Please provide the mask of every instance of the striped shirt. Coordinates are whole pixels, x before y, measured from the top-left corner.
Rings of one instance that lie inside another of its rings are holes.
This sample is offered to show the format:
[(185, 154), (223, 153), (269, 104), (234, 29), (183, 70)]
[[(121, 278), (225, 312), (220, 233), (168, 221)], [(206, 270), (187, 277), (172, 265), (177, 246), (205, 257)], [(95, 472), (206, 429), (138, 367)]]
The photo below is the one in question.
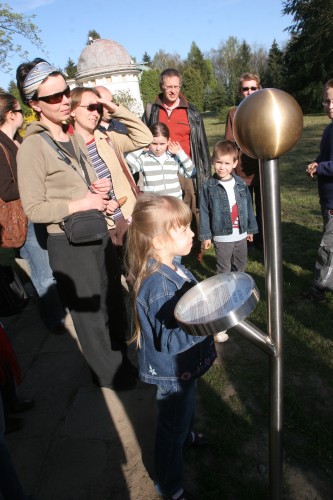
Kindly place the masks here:
[[(93, 139), (86, 144), (91, 161), (96, 174), (99, 179), (104, 178), (110, 178), (112, 183), (111, 175), (109, 170), (107, 166), (103, 160), (99, 155), (97, 149), (95, 139)], [(119, 206), (112, 215), (112, 219), (114, 220), (118, 219), (123, 216)], [(111, 189), (109, 194), (110, 194), (111, 199), (117, 201), (116, 197), (114, 193), (113, 189)]]
[(191, 160), (182, 149), (178, 154), (172, 154), (168, 151), (163, 155), (159, 157), (155, 156), (152, 151), (142, 149), (133, 152), (126, 155), (126, 160), (133, 174), (139, 172), (143, 174), (143, 187), (145, 192), (153, 192), (162, 195), (174, 196), (182, 200), (182, 191), (179, 181), (178, 174), (182, 175), (185, 177), (190, 177), (194, 170), (194, 166)]

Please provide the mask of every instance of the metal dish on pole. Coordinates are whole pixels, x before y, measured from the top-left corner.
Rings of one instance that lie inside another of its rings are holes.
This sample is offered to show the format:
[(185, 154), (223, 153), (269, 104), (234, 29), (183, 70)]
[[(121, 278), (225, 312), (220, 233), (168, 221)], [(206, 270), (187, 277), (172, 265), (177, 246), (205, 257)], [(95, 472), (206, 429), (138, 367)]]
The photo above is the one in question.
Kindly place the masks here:
[(186, 292), (176, 305), (174, 313), (176, 319), (186, 333), (196, 336), (202, 336), (213, 335), (219, 332), (233, 327), (249, 316), (256, 306), (259, 300), (259, 292), (252, 277), (246, 273), (236, 272), (215, 275), (203, 281)]

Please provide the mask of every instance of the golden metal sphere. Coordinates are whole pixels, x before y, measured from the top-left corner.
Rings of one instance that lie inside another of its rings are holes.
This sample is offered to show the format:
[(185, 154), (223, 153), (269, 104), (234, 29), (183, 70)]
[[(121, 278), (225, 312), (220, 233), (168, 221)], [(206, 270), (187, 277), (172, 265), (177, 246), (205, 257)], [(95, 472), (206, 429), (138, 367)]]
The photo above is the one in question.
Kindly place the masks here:
[(233, 128), (235, 139), (241, 150), (251, 157), (265, 160), (277, 158), (291, 149), (297, 142), (301, 135), (303, 127), (303, 114), (299, 105), (293, 97), (287, 93), (278, 89), (270, 88), (266, 88), (255, 92), (244, 99), (238, 107), (235, 114)]

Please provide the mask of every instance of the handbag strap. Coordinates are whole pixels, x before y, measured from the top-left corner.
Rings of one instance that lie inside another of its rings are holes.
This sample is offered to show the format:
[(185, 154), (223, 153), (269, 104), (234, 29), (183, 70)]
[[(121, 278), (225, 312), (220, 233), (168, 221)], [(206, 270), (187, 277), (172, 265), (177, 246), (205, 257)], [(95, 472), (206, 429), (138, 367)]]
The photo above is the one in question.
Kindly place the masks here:
[(6, 160), (8, 164), (9, 168), (11, 172), (14, 183), (16, 184), (16, 182), (12, 168), (10, 161), (9, 154), (7, 148), (1, 143), (0, 142), (0, 146), (2, 149), (6, 158)]
[(79, 162), (81, 166), (84, 173), (84, 177), (73, 164), (69, 157), (60, 149), (55, 141), (44, 131), (40, 133), (40, 134), (49, 145), (58, 153), (60, 157), (65, 163), (73, 168), (80, 176), (87, 186), (90, 191), (94, 193), (93, 189), (91, 188), (91, 184), (89, 176), (83, 157), (83, 153), (79, 147), (80, 155)]
[(132, 188), (137, 188), (137, 186), (133, 178), (125, 164), (125, 163), (120, 153), (115, 146), (109, 136), (106, 140), (115, 153), (117, 157), (123, 171), (123, 172)]

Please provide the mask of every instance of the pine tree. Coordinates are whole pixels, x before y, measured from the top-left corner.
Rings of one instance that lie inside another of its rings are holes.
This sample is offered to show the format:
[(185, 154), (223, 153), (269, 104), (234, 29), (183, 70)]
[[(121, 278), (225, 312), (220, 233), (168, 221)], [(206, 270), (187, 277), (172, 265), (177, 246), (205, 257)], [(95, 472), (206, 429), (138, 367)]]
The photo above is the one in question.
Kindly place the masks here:
[(149, 102), (154, 102), (156, 95), (160, 92), (159, 85), (159, 78), (160, 72), (155, 69), (150, 69), (152, 70), (144, 71), (142, 74), (140, 82), (140, 87), (142, 100), (145, 106)]
[(149, 67), (153, 66), (152, 65), (152, 61), (151, 58), (146, 51), (143, 55), (142, 60), (142, 62), (148, 66)]
[(276, 88), (280, 89), (284, 89), (285, 85), (285, 74), (284, 55), (277, 44), (276, 40), (274, 40), (270, 49), (269, 52), (264, 72), (261, 78), (263, 87)]
[(67, 64), (64, 69), (65, 73), (67, 74), (68, 78), (74, 78), (76, 73), (77, 73), (77, 66), (71, 58), (69, 58), (67, 62)]
[(333, 32), (332, 28), (333, 18), (333, 0), (285, 0), (283, 4), (283, 13), (293, 15), (293, 21), (288, 30), (292, 36), (286, 48), (285, 61), (287, 72), (287, 90), (294, 95), (301, 105), (304, 112), (321, 110), (321, 96), (323, 84), (332, 76), (333, 46)]
[(95, 30), (90, 30), (88, 33), (87, 38), (86, 45), (89, 45), (93, 40), (100, 39), (101, 37), (99, 33)]
[(186, 99), (194, 105), (199, 111), (203, 111), (204, 97), (204, 86), (202, 78), (200, 72), (189, 65), (184, 71), (182, 77), (182, 92), (186, 97)]

